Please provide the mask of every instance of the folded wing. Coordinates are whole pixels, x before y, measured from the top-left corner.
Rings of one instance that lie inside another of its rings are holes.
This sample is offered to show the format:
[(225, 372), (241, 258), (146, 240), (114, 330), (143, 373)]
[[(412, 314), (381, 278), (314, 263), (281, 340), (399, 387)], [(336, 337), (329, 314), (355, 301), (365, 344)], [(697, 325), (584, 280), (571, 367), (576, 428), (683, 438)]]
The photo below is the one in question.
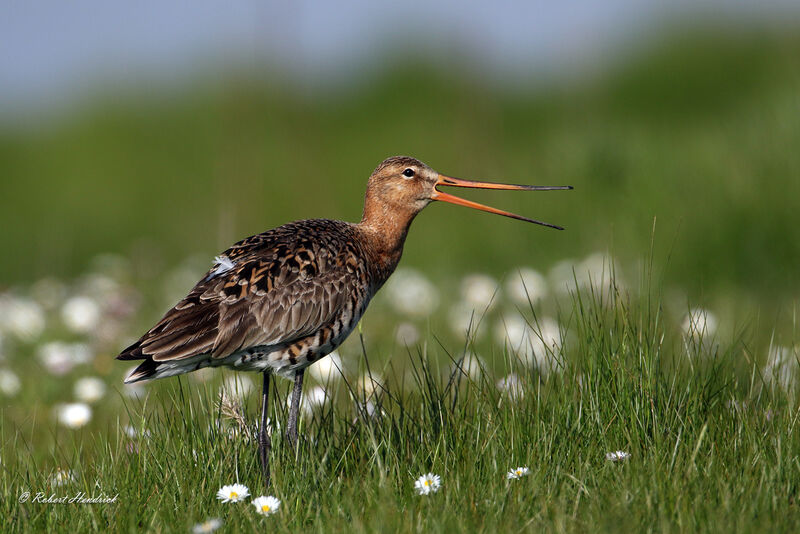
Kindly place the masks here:
[(306, 239), (302, 228), (288, 232), (282, 227), (277, 231), (267, 232), (238, 243), (217, 259), (217, 263), (193, 289), (152, 328), (116, 358), (123, 360), (145, 360), (126, 381), (130, 382), (156, 376), (159, 365), (168, 362), (173, 368), (182, 361), (205, 355), (210, 359), (221, 359), (251, 347), (284, 345), (310, 335), (332, 322), (349, 297), (359, 286), (359, 273), (353, 267), (356, 250), (348, 246), (338, 247), (335, 240), (324, 242)]

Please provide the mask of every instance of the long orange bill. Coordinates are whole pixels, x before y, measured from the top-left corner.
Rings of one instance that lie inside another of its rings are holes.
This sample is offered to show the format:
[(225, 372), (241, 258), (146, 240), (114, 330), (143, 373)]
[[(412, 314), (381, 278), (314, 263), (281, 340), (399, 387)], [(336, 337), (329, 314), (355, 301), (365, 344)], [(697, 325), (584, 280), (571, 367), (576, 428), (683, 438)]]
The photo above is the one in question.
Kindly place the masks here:
[[(473, 188), (504, 190), (542, 191), (553, 190), (569, 190), (574, 188), (571, 186), (541, 186), (506, 184), (476, 181), (460, 179), (446, 176), (440, 174), (436, 186), (444, 185), (447, 186)], [(434, 189), (432, 199), (472, 208), (552, 228), (563, 230), (564, 228), (556, 225), (529, 218), (464, 199)]]

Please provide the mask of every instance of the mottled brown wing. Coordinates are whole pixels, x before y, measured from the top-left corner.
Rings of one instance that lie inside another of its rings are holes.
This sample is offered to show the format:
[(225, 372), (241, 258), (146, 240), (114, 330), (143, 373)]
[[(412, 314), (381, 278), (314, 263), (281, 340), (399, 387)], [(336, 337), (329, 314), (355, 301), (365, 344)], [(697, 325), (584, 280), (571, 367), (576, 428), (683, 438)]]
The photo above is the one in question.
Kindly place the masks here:
[(208, 353), (212, 358), (223, 358), (242, 349), (256, 346), (284, 344), (311, 334), (333, 321), (337, 312), (356, 288), (357, 276), (352, 268), (354, 251), (349, 247), (335, 251), (299, 239), (284, 239), (270, 243), (261, 234), (236, 244), (223, 255), (234, 265), (214, 268), (173, 308), (139, 340), (119, 355), (119, 359), (150, 359), (156, 362), (174, 361)]

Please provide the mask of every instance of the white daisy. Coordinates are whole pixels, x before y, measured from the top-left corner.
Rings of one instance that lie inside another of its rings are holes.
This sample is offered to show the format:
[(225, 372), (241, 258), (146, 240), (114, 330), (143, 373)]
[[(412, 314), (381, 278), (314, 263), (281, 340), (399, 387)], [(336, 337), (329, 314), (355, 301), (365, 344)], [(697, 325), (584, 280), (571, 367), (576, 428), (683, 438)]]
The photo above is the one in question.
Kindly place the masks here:
[(474, 307), (468, 303), (463, 301), (459, 301), (451, 306), (448, 312), (448, 321), (452, 332), (457, 336), (463, 336), (467, 335), (471, 338), (480, 339), (486, 334), (487, 322), (482, 320), (483, 316), (483, 309), (476, 311)]
[(403, 322), (398, 325), (395, 332), (395, 339), (398, 344), (402, 346), (410, 345), (413, 346), (420, 340), (420, 333), (417, 327), (413, 323), (407, 322)]
[(528, 467), (518, 467), (511, 470), (507, 473), (507, 479), (511, 480), (514, 479), (519, 479), (523, 477), (529, 475), (530, 471)]
[(87, 343), (69, 343), (68, 348), (71, 359), (75, 365), (87, 364), (92, 362), (95, 356), (92, 348)]
[(328, 384), (334, 380), (338, 380), (342, 376), (341, 371), (343, 369), (341, 356), (335, 351), (330, 353), (327, 357), (323, 357), (308, 368), (309, 373), (318, 383)]
[(74, 481), (75, 477), (73, 471), (69, 470), (65, 470), (58, 468), (49, 480), (51, 487), (59, 487)]
[(366, 373), (360, 377), (357, 383), (356, 393), (360, 396), (369, 397), (374, 394), (384, 391), (383, 380), (382, 376), (374, 372)]
[(408, 268), (400, 268), (393, 275), (386, 285), (383, 293), (388, 299), (391, 306), (400, 314), (415, 317), (428, 317), (439, 305), (439, 291), (421, 272)]
[(231, 401), (240, 401), (247, 397), (254, 388), (255, 386), (251, 378), (240, 373), (234, 375), (230, 375), (225, 378), (221, 387), (221, 395)]
[(366, 413), (370, 417), (379, 417), (385, 415), (385, 411), (378, 408), (375, 403), (371, 401), (367, 401), (363, 407)]
[(547, 282), (543, 275), (533, 269), (526, 267), (521, 267), (510, 274), (505, 287), (506, 291), (515, 303), (522, 306), (527, 306), (531, 303), (535, 303), (544, 298), (548, 292)]
[(514, 352), (520, 352), (526, 346), (531, 335), (530, 329), (522, 316), (516, 313), (508, 317), (502, 318), (496, 323), (494, 331), (496, 342), (501, 346), (506, 346)]
[(140, 432), (139, 428), (135, 427), (131, 425), (124, 425), (123, 430), (128, 437), (133, 440), (140, 438), (148, 439), (151, 437), (151, 433), (148, 429), (144, 429)]
[(709, 311), (702, 308), (693, 308), (685, 316), (682, 323), (682, 329), (687, 337), (698, 340), (713, 337), (717, 329), (718, 322), (716, 316)]
[(76, 381), (74, 388), (74, 393), (75, 397), (82, 401), (89, 403), (95, 402), (101, 399), (106, 394), (106, 385), (104, 381), (97, 377), (85, 377)]
[[(309, 416), (313, 415), (315, 409), (321, 407), (330, 400), (327, 392), (323, 387), (317, 386), (307, 391), (306, 393), (301, 396), (300, 407), (301, 410), (304, 415)], [(291, 395), (287, 395), (287, 406), (291, 406), (292, 399)]]
[(65, 302), (61, 309), (62, 320), (69, 330), (75, 333), (82, 334), (90, 332), (97, 327), (101, 317), (101, 311), (99, 306), (92, 298), (85, 296), (74, 296)]
[(440, 488), (441, 484), (441, 479), (439, 476), (432, 473), (425, 474), (417, 479), (414, 484), (415, 489), (419, 495), (426, 495), (437, 492)]
[(798, 375), (798, 350), (796, 347), (774, 346), (769, 349), (767, 362), (763, 373), (766, 380), (788, 391), (792, 391), (796, 384), (796, 378)]
[(580, 268), (576, 261), (571, 259), (566, 259), (557, 263), (549, 270), (548, 275), (550, 285), (558, 292), (563, 294), (575, 287), (574, 281), (577, 273)]
[(519, 377), (514, 373), (511, 373), (505, 377), (497, 380), (497, 387), (502, 393), (506, 395), (512, 400), (521, 400), (524, 396), (524, 389), (523, 384)]
[(2, 295), (0, 299), (0, 328), (22, 340), (30, 342), (39, 337), (45, 329), (46, 324), (44, 311), (39, 304), (32, 299), (25, 297), (18, 297), (10, 295)]
[(206, 522), (195, 524), (192, 530), (193, 534), (206, 534), (211, 533), (215, 531), (221, 527), (223, 523), (221, 519), (217, 518), (210, 518), (205, 521)]
[(280, 500), (273, 496), (261, 496), (252, 500), (251, 504), (255, 507), (258, 513), (266, 516), (271, 515), (277, 512), (280, 505)]
[(594, 287), (606, 293), (615, 286), (621, 286), (622, 282), (617, 264), (614, 258), (607, 254), (602, 252), (598, 252), (590, 255), (583, 260), (580, 264), (575, 267), (575, 274), (579, 285), (584, 288)]
[(237, 483), (235, 484), (223, 486), (217, 493), (217, 498), (224, 503), (233, 502), (240, 502), (250, 495), (249, 490), (246, 486)]
[(461, 284), (461, 294), (463, 301), (478, 312), (482, 312), (488, 308), (492, 307), (497, 300), (499, 289), (498, 282), (486, 274), (473, 274), (464, 277)]
[(79, 428), (86, 425), (91, 419), (92, 415), (92, 410), (86, 403), (68, 403), (60, 405), (56, 409), (56, 414), (59, 422), (64, 425), (70, 428)]
[(69, 373), (75, 365), (90, 363), (93, 359), (94, 355), (90, 346), (83, 343), (68, 343), (55, 341), (46, 343), (40, 346), (37, 352), (37, 356), (48, 372), (54, 375), (59, 376)]
[(524, 363), (530, 367), (536, 367), (542, 372), (548, 372), (553, 368), (552, 354), (557, 354), (563, 342), (558, 324), (554, 320), (547, 318), (540, 319), (533, 327), (529, 326), (523, 317), (519, 315), (512, 315), (499, 321), (495, 328), (495, 334), (498, 344), (506, 346)]
[(0, 369), (0, 392), (6, 396), (11, 397), (15, 396), (19, 391), (21, 387), (21, 383), (17, 375), (10, 370), (6, 369)]
[(49, 373), (58, 376), (66, 374), (72, 369), (75, 364), (68, 344), (61, 342), (49, 342), (42, 345), (38, 348), (37, 355), (39, 359)]
[(606, 459), (609, 461), (616, 462), (626, 460), (630, 457), (630, 453), (624, 451), (618, 450), (619, 451), (610, 452), (606, 454)]

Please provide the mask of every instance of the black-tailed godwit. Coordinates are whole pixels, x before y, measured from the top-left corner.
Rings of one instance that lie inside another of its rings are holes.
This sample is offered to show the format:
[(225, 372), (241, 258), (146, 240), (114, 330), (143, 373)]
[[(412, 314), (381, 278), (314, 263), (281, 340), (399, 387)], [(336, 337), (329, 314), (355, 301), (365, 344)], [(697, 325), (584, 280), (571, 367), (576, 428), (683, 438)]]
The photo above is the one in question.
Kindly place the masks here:
[(337, 348), (354, 329), (370, 301), (398, 265), (411, 222), (419, 212), (435, 199), (558, 229), (563, 228), (490, 207), (438, 191), (439, 186), (532, 191), (568, 189), (572, 186), (530, 186), (471, 181), (444, 176), (413, 157), (395, 156), (380, 163), (368, 180), (362, 220), (357, 224), (323, 219), (293, 222), (240, 241), (216, 258), (216, 263), (192, 290), (141, 338), (116, 357), (121, 360), (144, 360), (126, 379), (127, 383), (182, 374), (206, 367), (226, 366), (238, 370), (263, 372), (262, 411), (259, 435), (259, 455), (267, 486), (269, 482), (269, 453), (271, 442), (266, 427), (270, 374), (295, 379), (286, 436), (293, 449), (297, 441), (297, 424), (304, 369)]

